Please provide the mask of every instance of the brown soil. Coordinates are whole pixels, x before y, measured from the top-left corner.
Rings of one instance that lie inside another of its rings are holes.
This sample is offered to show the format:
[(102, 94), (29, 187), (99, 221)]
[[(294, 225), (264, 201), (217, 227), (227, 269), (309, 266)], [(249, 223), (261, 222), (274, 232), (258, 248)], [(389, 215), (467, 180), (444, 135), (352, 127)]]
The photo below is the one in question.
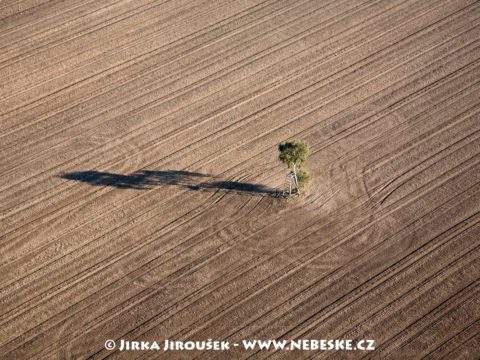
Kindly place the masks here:
[[(111, 355), (127, 358), (333, 358), (421, 358), (472, 359), (480, 357), (480, 40), (480, 2), (472, 0), (411, 1), (256, 0), (234, 1), (6, 0), (0, 3), (0, 357), (12, 359), (103, 358)], [(172, 340), (313, 339), (375, 339), (375, 352), (261, 351), (195, 352), (114, 352), (104, 349), (105, 339), (159, 341)], [(309, 142), (312, 152), (306, 166), (315, 178), (306, 197), (287, 200), (277, 196), (285, 181), (286, 169), (277, 159), (277, 144), (293, 137)]]

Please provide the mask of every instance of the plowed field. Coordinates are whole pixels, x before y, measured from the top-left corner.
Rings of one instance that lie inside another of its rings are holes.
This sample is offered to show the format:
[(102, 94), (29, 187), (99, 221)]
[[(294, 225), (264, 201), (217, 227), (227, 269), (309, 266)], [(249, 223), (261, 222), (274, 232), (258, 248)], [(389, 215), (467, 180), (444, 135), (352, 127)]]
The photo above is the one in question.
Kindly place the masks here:
[[(389, 358), (480, 359), (480, 2), (471, 0), (295, 0), (157, 0), (2, 0), (0, 10), (0, 357), (9, 359), (98, 358), (226, 359)], [(107, 339), (118, 341), (209, 340), (240, 342), (244, 339), (375, 339), (375, 351), (289, 351), (233, 349), (229, 351), (109, 351), (103, 346)], [(312, 152), (305, 166), (315, 178), (308, 192), (302, 198), (286, 199), (278, 196), (285, 183), (286, 167), (278, 161), (278, 144), (294, 137), (308, 142)]]

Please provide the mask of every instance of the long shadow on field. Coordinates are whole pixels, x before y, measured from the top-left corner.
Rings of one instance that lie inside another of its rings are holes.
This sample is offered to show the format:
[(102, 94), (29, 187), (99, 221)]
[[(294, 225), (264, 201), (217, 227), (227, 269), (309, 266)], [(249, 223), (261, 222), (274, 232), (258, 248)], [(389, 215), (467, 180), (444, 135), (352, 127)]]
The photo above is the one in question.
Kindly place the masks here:
[(59, 176), (64, 179), (83, 182), (93, 186), (107, 186), (125, 189), (131, 189), (144, 190), (152, 188), (156, 186), (178, 186), (187, 188), (196, 191), (224, 191), (254, 194), (264, 196), (278, 196), (278, 190), (260, 184), (256, 184), (232, 181), (206, 181), (211, 175), (193, 172), (172, 170), (162, 171), (151, 171), (145, 170), (126, 175), (112, 173), (93, 171), (85, 171), (65, 173)]

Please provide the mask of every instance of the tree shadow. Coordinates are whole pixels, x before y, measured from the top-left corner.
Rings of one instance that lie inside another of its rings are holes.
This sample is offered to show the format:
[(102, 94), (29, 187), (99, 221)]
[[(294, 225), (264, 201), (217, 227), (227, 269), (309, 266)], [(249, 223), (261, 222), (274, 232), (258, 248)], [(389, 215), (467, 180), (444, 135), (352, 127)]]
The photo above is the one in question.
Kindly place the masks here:
[(191, 184), (195, 178), (203, 178), (208, 177), (208, 175), (197, 173), (182, 171), (168, 170), (170, 171), (141, 171), (126, 175), (94, 171), (87, 171), (64, 173), (60, 177), (67, 180), (71, 180), (83, 182), (93, 186), (108, 186), (126, 189), (148, 189), (154, 186), (165, 185), (175, 185), (186, 186)]
[(239, 182), (233, 181), (216, 181), (214, 182), (201, 183), (196, 190), (219, 190), (224, 191), (257, 194), (261, 194), (265, 196), (278, 196), (278, 189), (271, 188), (264, 185), (259, 184)]
[(126, 175), (105, 172), (91, 171), (85, 171), (62, 173), (59, 177), (64, 179), (86, 183), (92, 186), (106, 186), (125, 189), (147, 190), (157, 186), (175, 186), (184, 187), (194, 191), (225, 191), (243, 193), (248, 193), (253, 195), (270, 196), (278, 196), (279, 192), (278, 189), (270, 188), (265, 185), (232, 181), (204, 181), (211, 175), (193, 172), (172, 170), (160, 171), (153, 171), (145, 170)]

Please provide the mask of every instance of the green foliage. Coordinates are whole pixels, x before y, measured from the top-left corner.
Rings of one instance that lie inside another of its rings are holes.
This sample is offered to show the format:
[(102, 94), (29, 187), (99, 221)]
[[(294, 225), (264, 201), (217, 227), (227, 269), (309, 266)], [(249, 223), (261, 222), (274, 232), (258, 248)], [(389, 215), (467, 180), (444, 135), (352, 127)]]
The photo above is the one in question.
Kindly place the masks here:
[(312, 177), (309, 172), (303, 169), (301, 169), (297, 171), (298, 186), (300, 191), (304, 190), (307, 186), (311, 184), (312, 180)]
[(309, 153), (309, 148), (308, 144), (299, 140), (292, 140), (286, 142), (279, 145), (279, 159), (284, 163), (290, 168), (291, 168), (295, 165), (300, 168), (306, 160)]
[(285, 142), (279, 145), (279, 160), (286, 164), (291, 170), (293, 167), (293, 172), (296, 176), (298, 182), (297, 185), (297, 189), (291, 189), (294, 190), (293, 194), (301, 194), (306, 187), (312, 182), (312, 177), (309, 172), (303, 169), (302, 166), (305, 162), (309, 154), (309, 147), (307, 143), (299, 140), (293, 140)]

